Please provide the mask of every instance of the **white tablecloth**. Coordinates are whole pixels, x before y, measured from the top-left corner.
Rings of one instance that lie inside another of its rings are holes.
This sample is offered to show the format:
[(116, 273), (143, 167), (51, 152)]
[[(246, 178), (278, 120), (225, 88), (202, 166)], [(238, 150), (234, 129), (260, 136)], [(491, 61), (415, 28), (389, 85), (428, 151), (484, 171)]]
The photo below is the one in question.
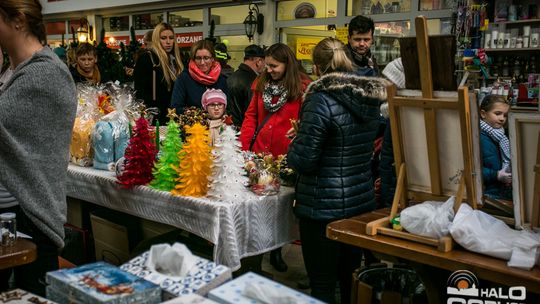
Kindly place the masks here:
[(240, 268), (240, 259), (246, 257), (263, 253), (282, 246), (296, 238), (295, 220), (292, 210), (293, 188), (282, 187), (278, 195), (262, 197), (253, 194), (247, 201), (229, 202), (221, 202), (204, 198), (173, 196), (168, 192), (160, 191), (144, 186), (138, 186), (131, 189), (123, 189), (116, 182), (116, 178), (113, 172), (98, 170), (87, 167), (81, 167), (70, 164), (68, 170), (67, 196), (87, 201), (109, 208), (150, 220), (171, 225), (198, 235), (214, 244), (214, 261), (229, 267), (234, 271)]

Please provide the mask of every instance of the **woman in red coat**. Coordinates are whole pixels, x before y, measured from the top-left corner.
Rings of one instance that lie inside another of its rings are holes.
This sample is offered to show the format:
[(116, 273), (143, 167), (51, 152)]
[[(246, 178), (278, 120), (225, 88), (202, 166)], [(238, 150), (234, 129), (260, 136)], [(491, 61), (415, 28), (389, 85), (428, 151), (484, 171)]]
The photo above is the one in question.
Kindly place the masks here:
[[(276, 43), (268, 48), (265, 52), (265, 61), (266, 67), (264, 71), (254, 82), (252, 86), (254, 93), (249, 106), (245, 114), (245, 119), (241, 128), (240, 140), (243, 150), (250, 150), (256, 153), (270, 153), (275, 156), (286, 154), (291, 140), (285, 136), (287, 132), (291, 127), (291, 119), (298, 119), (303, 93), (311, 80), (299, 70), (293, 51), (286, 45), (281, 43)], [(259, 127), (260, 129), (254, 140), (254, 134)]]
[[(258, 153), (270, 153), (275, 156), (286, 154), (291, 140), (285, 136), (291, 126), (291, 119), (297, 120), (299, 115), (303, 93), (310, 81), (309, 77), (302, 73), (293, 52), (286, 44), (276, 43), (268, 48), (265, 52), (265, 70), (254, 82), (252, 86), (253, 94), (250, 104), (245, 114), (245, 118), (242, 124), (240, 138), (243, 150), (248, 150)], [(281, 248), (271, 251), (270, 262), (276, 270), (284, 272), (288, 269), (281, 256)]]

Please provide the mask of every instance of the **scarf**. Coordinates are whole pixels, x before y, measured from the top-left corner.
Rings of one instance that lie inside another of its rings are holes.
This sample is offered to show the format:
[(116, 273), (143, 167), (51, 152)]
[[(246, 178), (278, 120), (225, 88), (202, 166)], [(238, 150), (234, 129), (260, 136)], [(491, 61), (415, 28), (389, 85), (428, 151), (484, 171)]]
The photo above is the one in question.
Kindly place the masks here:
[(353, 61), (360, 67), (368, 67), (373, 68), (375, 64), (372, 58), (372, 55), (370, 50), (368, 50), (366, 54), (362, 55), (356, 52), (350, 45), (351, 44), (347, 44), (347, 46), (353, 58)]
[(94, 84), (99, 84), (101, 80), (100, 77), (100, 72), (97, 66), (98, 65), (94, 65), (94, 68), (92, 72), (88, 73), (84, 72), (77, 64), (77, 72), (81, 75), (86, 78), (86, 80)]
[(190, 60), (189, 64), (188, 71), (191, 77), (197, 82), (207, 86), (212, 85), (216, 83), (221, 72), (221, 68), (220, 63), (214, 62), (208, 74), (203, 73), (196, 65), (194, 61)]
[[(263, 100), (264, 108), (271, 113), (273, 113), (277, 111), (284, 105), (287, 100), (288, 92), (283, 85), (279, 84), (275, 84), (267, 83), (264, 88), (263, 95)], [(278, 101), (274, 104), (272, 104), (272, 100), (274, 96), (279, 96)]]
[(490, 126), (489, 124), (482, 120), (480, 120), (480, 124), (481, 130), (485, 132), (487, 135), (499, 145), (499, 149), (502, 157), (503, 167), (509, 167), (511, 158), (510, 157), (510, 145), (508, 137), (504, 133), (504, 129), (500, 128), (496, 129)]

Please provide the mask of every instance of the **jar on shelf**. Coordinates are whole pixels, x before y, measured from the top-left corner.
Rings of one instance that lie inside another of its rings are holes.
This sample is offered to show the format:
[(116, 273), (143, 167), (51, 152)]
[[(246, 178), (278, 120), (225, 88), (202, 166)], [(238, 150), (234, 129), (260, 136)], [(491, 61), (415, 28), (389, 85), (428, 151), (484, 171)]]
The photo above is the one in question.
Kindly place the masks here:
[(16, 241), (17, 236), (16, 219), (16, 213), (4, 213), (0, 214), (0, 245), (8, 247), (10, 246), (14, 246)]

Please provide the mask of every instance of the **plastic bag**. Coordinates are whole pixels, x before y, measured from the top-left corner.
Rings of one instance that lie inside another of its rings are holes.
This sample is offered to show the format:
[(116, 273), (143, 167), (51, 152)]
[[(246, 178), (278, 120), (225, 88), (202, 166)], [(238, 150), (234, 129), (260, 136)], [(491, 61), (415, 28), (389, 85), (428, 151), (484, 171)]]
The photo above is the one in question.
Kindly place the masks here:
[(407, 208), (402, 211), (400, 216), (401, 226), (410, 233), (416, 234), (427, 237), (438, 238), (449, 234), (449, 227), (454, 217), (453, 206), (456, 198), (452, 196), (444, 203), (441, 202), (429, 201), (416, 205)]
[(540, 237), (538, 234), (524, 230), (518, 231), (509, 227), (502, 221), (479, 210), (474, 210), (466, 204), (462, 204), (456, 215), (454, 220), (450, 228), (450, 233), (456, 242), (468, 250), (507, 260), (510, 260), (507, 266), (529, 269), (533, 267), (537, 258), (540, 245)]

